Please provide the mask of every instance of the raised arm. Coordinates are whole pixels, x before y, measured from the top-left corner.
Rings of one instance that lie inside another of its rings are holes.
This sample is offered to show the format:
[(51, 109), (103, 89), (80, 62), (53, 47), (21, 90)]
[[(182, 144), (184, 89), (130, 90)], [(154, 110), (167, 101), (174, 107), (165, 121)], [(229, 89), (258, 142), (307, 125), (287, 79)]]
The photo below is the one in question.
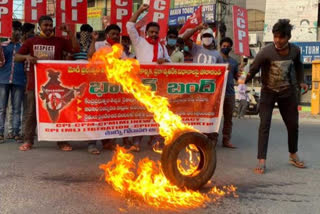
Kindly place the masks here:
[(90, 46), (88, 50), (87, 56), (89, 57), (87, 58), (91, 58), (95, 52), (96, 51), (95, 44), (99, 36), (98, 32), (93, 32), (91, 35), (92, 40)]
[(191, 36), (193, 36), (193, 34), (200, 30), (204, 29), (206, 26), (205, 24), (201, 24), (196, 27), (190, 30), (187, 30), (183, 35), (183, 37), (182, 37), (185, 43), (189, 48), (190, 50), (192, 49), (193, 41), (191, 40), (190, 39)]
[(149, 9), (149, 5), (147, 4), (142, 4), (140, 7), (133, 15), (129, 20), (129, 22), (137, 23), (136, 22), (137, 20), (140, 15), (145, 11)]
[(77, 42), (76, 36), (75, 36), (73, 31), (72, 31), (68, 25), (62, 24), (60, 27), (61, 30), (67, 33), (69, 38), (70, 38), (72, 46), (72, 50), (68, 50), (66, 51), (71, 52), (75, 53), (80, 51), (80, 46), (78, 40)]

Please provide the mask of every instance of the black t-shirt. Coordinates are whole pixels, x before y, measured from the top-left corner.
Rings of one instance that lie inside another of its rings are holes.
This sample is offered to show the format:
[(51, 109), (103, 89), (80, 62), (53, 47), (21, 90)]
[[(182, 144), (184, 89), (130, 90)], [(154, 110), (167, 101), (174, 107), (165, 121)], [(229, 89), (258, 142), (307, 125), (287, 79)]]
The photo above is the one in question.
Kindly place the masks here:
[(280, 55), (276, 50), (274, 44), (268, 45), (261, 50), (257, 55), (254, 61), (250, 66), (250, 70), (247, 77), (246, 82), (250, 81), (261, 68), (262, 89), (269, 89), (277, 92), (282, 91), (294, 86), (303, 82), (303, 65), (300, 60), (300, 48), (297, 46), (289, 43), (289, 54), (285, 56)]

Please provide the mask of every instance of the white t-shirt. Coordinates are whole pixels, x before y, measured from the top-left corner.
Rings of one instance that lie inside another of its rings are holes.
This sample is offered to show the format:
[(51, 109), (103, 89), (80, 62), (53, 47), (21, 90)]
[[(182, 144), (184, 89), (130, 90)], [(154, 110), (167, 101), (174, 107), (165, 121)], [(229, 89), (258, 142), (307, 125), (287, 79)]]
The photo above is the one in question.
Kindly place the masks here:
[[(135, 52), (137, 58), (140, 63), (149, 63), (153, 61), (153, 45), (148, 42), (145, 38), (141, 37), (140, 36), (137, 30), (136, 31), (135, 23), (131, 22), (127, 22), (127, 25), (126, 25), (128, 33), (133, 45)], [(167, 50), (165, 46), (159, 44), (158, 47), (158, 59), (163, 58), (171, 62), (170, 56), (168, 54)]]

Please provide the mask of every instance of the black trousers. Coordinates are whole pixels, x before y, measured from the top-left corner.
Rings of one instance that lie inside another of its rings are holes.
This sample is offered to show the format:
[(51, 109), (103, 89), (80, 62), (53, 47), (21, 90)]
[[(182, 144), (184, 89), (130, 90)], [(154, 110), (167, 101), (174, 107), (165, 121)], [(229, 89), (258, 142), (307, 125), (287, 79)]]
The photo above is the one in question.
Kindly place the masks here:
[(222, 132), (223, 134), (223, 143), (229, 143), (227, 142), (231, 139), (232, 129), (233, 122), (232, 121), (232, 117), (235, 104), (235, 96), (233, 95), (226, 95), (224, 100), (223, 111), (224, 120)]
[(267, 90), (262, 90), (261, 94), (260, 103), (260, 112), (259, 114), (260, 118), (260, 122), (258, 142), (258, 159), (266, 159), (271, 122), (273, 109), (276, 101), (277, 103), (283, 120), (286, 126), (288, 134), (288, 148), (290, 153), (296, 153), (298, 149), (298, 104), (297, 100), (296, 89), (291, 88), (281, 92), (275, 92)]

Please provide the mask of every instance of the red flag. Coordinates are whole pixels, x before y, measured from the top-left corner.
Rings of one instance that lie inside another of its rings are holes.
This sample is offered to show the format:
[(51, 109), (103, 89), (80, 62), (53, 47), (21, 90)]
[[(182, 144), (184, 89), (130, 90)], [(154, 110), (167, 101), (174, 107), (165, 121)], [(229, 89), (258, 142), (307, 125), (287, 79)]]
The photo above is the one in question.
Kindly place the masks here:
[(170, 5), (170, 0), (150, 0), (150, 5), (148, 13), (137, 23), (136, 27), (137, 27), (138, 30), (150, 22), (157, 22), (160, 26), (159, 38), (163, 41), (166, 38), (168, 29), (168, 24)]
[(248, 24), (247, 10), (243, 8), (237, 6), (233, 6), (233, 22), (234, 40), (234, 44), (235, 54), (247, 56), (250, 56), (249, 43)]
[(66, 36), (66, 34), (62, 32), (59, 28), (59, 25), (60, 27), (62, 23), (66, 23), (66, 0), (56, 0), (56, 22), (55, 35), (59, 37), (64, 36)]
[(11, 37), (12, 31), (12, 23), (13, 5), (13, 1), (6, 1), (5, 3), (1, 3), (0, 6), (0, 36), (3, 37)]
[[(183, 35), (187, 30), (190, 30), (196, 27), (200, 24), (202, 23), (202, 6), (203, 5), (199, 6), (197, 10), (188, 18), (186, 22), (180, 30), (179, 33), (179, 35)], [(193, 36), (193, 40), (196, 41), (196, 40), (198, 33), (195, 33)]]
[(122, 29), (121, 33), (122, 31), (121, 35), (128, 35), (126, 27), (126, 23), (128, 22), (132, 15), (132, 7), (133, 1), (131, 0), (112, 0), (111, 3), (111, 19), (110, 23), (112, 24), (116, 24)]
[(25, 18), (25, 22), (33, 23), (37, 23), (39, 18), (42, 16), (47, 14), (46, 9), (47, 11), (47, 0), (25, 0), (25, 8), (24, 12)]
[(87, 0), (67, 0), (66, 3), (65, 8), (66, 6), (66, 23), (73, 24), (79, 23), (84, 24), (88, 23), (87, 22)]
[[(63, 37), (67, 38), (67, 33), (63, 32), (60, 30), (60, 26), (67, 23), (67, 2), (66, 0), (56, 0), (56, 21), (55, 32), (55, 36), (59, 37)], [(75, 33), (75, 24), (73, 23), (69, 23), (68, 25), (71, 30)]]

